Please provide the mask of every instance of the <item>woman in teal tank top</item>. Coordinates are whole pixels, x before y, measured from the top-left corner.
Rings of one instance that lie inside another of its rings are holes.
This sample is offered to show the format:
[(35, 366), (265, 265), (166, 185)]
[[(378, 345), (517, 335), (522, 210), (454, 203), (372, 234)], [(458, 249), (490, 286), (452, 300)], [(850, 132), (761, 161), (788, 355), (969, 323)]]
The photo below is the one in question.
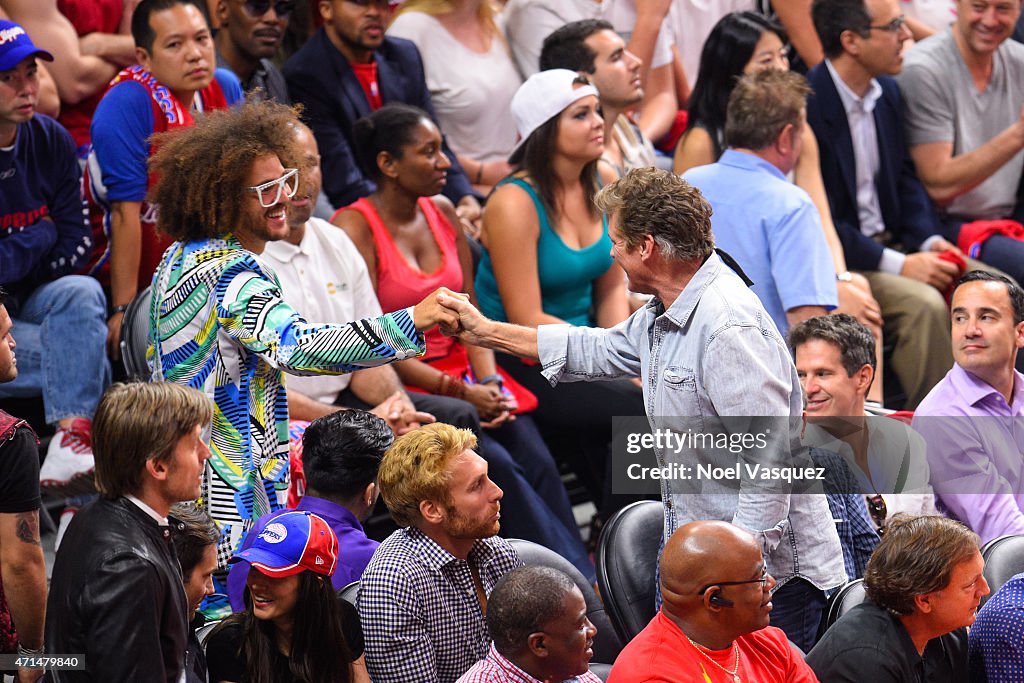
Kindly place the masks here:
[[(520, 170), (499, 183), (487, 204), (481, 237), (485, 249), (476, 278), (476, 288), (482, 312), (494, 319), (527, 325), (566, 322), (576, 325), (614, 326), (629, 314), (623, 273), (610, 256), (611, 245), (606, 220), (592, 203), (598, 187), (598, 161), (603, 150), (603, 123), (592, 85), (563, 83), (570, 91), (562, 94), (566, 100), (576, 98), (533, 130), (518, 146), (509, 161)], [(542, 109), (544, 104), (524, 97), (520, 103), (532, 109)], [(516, 97), (524, 94), (525, 84)]]
[[(598, 161), (604, 149), (603, 125), (596, 90), (575, 73), (567, 70), (551, 70), (532, 75), (514, 96), (511, 109), (522, 139), (509, 161), (519, 170), (498, 185), (486, 204), (481, 239), (485, 249), (475, 281), (480, 309), (491, 318), (529, 326), (557, 323), (612, 327), (629, 315), (624, 273), (610, 256), (611, 246), (606, 220), (592, 203), (598, 188)], [(610, 497), (608, 456), (613, 416), (644, 415), (641, 388), (627, 380), (581, 384), (566, 383), (553, 388), (540, 376), (539, 367), (499, 353), (499, 364), (536, 395), (540, 404), (534, 416), (553, 452), (568, 460), (594, 498), (604, 518), (627, 501)]]

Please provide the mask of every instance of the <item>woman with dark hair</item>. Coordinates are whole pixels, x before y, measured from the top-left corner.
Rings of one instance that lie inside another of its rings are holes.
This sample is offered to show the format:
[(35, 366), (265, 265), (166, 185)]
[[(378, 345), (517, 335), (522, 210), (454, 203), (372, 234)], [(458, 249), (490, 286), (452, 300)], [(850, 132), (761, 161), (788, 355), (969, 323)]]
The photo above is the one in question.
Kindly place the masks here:
[(363, 659), (363, 635), (355, 607), (337, 597), (330, 578), (337, 565), (338, 538), (325, 520), (307, 511), (290, 511), (281, 514), (268, 524), (248, 549), (233, 557), (231, 561), (246, 560), (251, 564), (245, 596), (246, 609), (227, 618), (212, 631), (207, 641), (207, 660), (211, 682), (244, 683), (370, 683)]
[[(691, 168), (716, 162), (726, 148), (725, 131), (727, 104), (738, 77), (766, 69), (789, 70), (789, 63), (786, 54), (787, 37), (781, 26), (760, 14), (745, 11), (728, 13), (715, 25), (703, 47), (697, 79), (690, 97), (689, 126), (675, 149), (674, 171), (681, 175)], [(792, 181), (810, 194), (818, 211), (837, 275), (843, 275), (838, 283), (839, 305), (836, 311), (852, 314), (871, 330), (877, 342), (879, 370), (881, 366), (881, 315), (879, 306), (872, 296), (866, 279), (862, 275), (849, 273), (842, 247), (834, 226), (821, 174), (817, 141), (810, 126), (804, 125), (802, 131), (802, 151), (793, 170)], [(869, 391), (868, 399), (881, 402), (883, 381), (877, 373), (876, 379)]]
[[(499, 184), (487, 203), (481, 239), (485, 249), (476, 278), (476, 291), (481, 310), (490, 318), (528, 326), (551, 323), (612, 327), (629, 315), (624, 273), (611, 259), (607, 220), (592, 203), (600, 182), (598, 162), (604, 150), (604, 131), (596, 89), (572, 71), (554, 68), (531, 76), (513, 97), (512, 110), (521, 139), (509, 160), (518, 170)], [(609, 497), (609, 446), (613, 416), (644, 415), (641, 388), (626, 379), (583, 386), (568, 383), (552, 388), (536, 367), (511, 356), (501, 356), (501, 366), (538, 397), (539, 406), (535, 416), (548, 445), (571, 463), (605, 518), (619, 505)]]
[[(378, 186), (378, 191), (337, 212), (331, 221), (345, 230), (362, 254), (381, 306), (403, 308), (415, 301), (420, 291), (434, 291), (438, 282), (473, 296), (472, 266), (468, 244), (451, 203), (441, 195), (450, 162), (442, 151), (440, 131), (426, 113), (408, 105), (392, 104), (355, 123), (355, 157)], [(409, 359), (393, 366), (409, 390), (435, 395), (432, 402), (468, 401), (483, 424), (479, 431), (482, 453), (491, 466), (490, 477), (504, 490), (504, 502), (512, 513), (502, 518), (502, 528), (508, 535), (535, 541), (565, 556), (586, 576), (594, 578), (594, 568), (587, 555), (555, 462), (530, 417), (524, 413), (536, 407), (536, 397), (498, 369), (492, 351), (476, 347), (467, 347), (434, 329), (426, 334), (427, 351), (423, 359)]]
[(786, 54), (786, 37), (781, 26), (760, 14), (746, 11), (727, 14), (713, 28), (703, 46), (697, 78), (690, 96), (688, 112), (689, 127), (677, 146), (674, 171), (680, 175), (691, 167), (712, 163), (720, 157), (726, 147), (724, 133), (728, 100), (736, 81), (741, 75), (769, 68), (788, 70), (789, 64)]

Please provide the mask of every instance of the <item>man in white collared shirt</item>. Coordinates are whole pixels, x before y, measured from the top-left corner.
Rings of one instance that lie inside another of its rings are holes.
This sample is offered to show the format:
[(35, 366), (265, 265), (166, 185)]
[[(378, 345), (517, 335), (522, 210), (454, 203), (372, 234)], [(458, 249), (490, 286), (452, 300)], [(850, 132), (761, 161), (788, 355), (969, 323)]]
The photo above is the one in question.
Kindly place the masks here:
[(897, 0), (815, 0), (813, 18), (828, 59), (807, 74), (815, 94), (808, 103), (807, 117), (820, 146), (822, 175), (838, 233), (850, 268), (864, 273), (882, 310), (885, 336), (895, 341), (892, 363), (912, 409), (942, 377), (953, 360), (945, 346), (948, 311), (943, 296), (960, 272), (955, 260), (964, 254), (939, 234), (939, 222), (909, 157), (902, 127), (903, 105), (894, 77), (902, 68), (901, 46), (910, 35)]

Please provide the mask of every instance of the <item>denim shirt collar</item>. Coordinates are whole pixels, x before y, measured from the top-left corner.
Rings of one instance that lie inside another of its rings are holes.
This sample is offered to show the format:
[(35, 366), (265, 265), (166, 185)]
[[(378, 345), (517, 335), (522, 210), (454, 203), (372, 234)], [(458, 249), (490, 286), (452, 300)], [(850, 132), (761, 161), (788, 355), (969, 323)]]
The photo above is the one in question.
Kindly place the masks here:
[(713, 252), (692, 277), (669, 307), (666, 310), (662, 301), (653, 298), (647, 305), (648, 310), (656, 316), (663, 315), (679, 327), (685, 327), (704, 292), (716, 278), (724, 265), (720, 256)]
[(694, 274), (672, 304), (666, 310), (663, 303), (656, 298), (647, 303), (647, 307), (656, 317), (663, 314), (670, 320), (679, 327), (685, 327), (705, 291), (716, 279), (721, 273), (724, 268), (730, 268), (749, 287), (753, 284), (737, 263), (725, 252), (716, 247), (702, 265)]

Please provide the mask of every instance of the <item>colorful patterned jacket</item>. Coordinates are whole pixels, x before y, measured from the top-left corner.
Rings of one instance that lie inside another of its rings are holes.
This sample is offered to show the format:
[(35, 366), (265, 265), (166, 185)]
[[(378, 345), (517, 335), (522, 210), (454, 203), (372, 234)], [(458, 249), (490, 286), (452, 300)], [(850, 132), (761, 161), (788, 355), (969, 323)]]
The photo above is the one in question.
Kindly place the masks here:
[(230, 234), (221, 239), (174, 243), (165, 253), (155, 274), (149, 319), (149, 358), (154, 380), (172, 381), (204, 391), (216, 404), (209, 442), (212, 454), (204, 479), (202, 500), (221, 527), (228, 527), (219, 547), (219, 559), (224, 562), (241, 542), (245, 532), (258, 517), (283, 507), (288, 485), (288, 404), (282, 374), (338, 374), (424, 354), (425, 340), (414, 326), (410, 308), (372, 319), (334, 324), (307, 322), (281, 298), (280, 284), (274, 272)]

